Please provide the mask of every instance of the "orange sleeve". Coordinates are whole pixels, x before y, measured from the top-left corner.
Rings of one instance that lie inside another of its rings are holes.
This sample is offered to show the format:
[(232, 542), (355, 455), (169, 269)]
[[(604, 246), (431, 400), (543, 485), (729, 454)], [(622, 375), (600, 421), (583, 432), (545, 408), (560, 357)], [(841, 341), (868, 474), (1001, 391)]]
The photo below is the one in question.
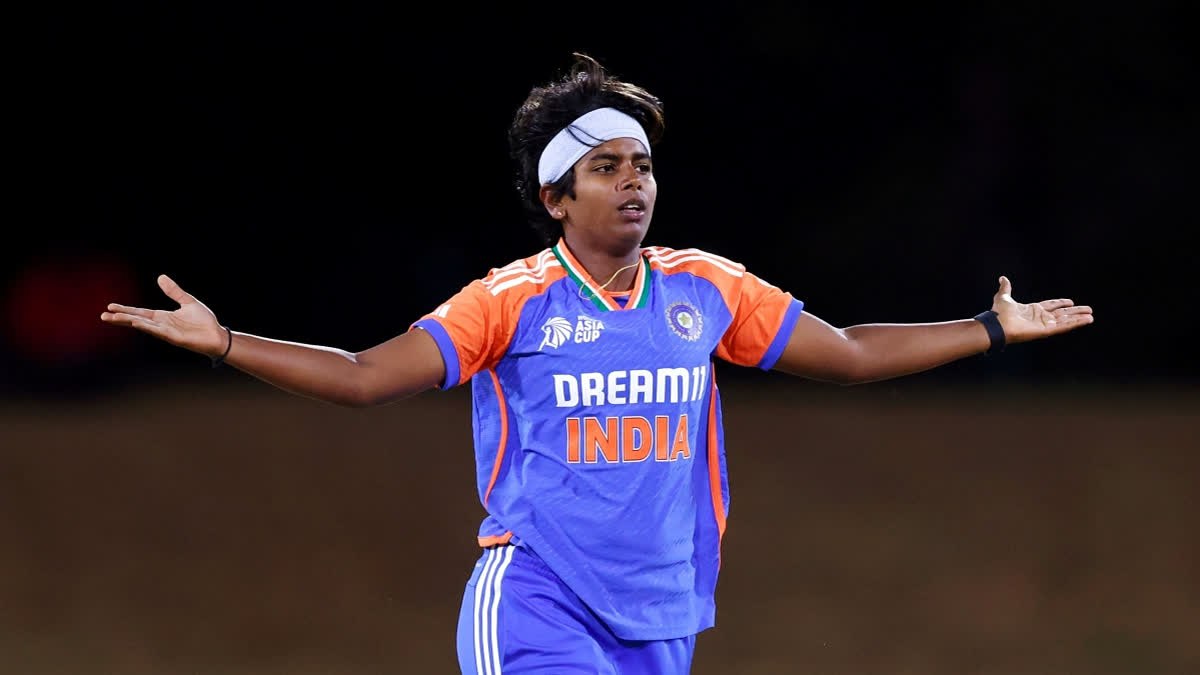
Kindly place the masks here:
[(739, 365), (754, 366), (767, 370), (774, 366), (786, 346), (803, 307), (802, 301), (748, 272), (744, 272), (738, 279), (719, 286), (732, 315), (731, 323), (718, 345), (716, 353), (720, 358)]
[(425, 330), (435, 339), (441, 352), (446, 371), (446, 379), (440, 388), (448, 389), (466, 381), (479, 372), (493, 367), (504, 354), (515, 330), (516, 317), (504, 307), (503, 299), (492, 294), (480, 279), (468, 285), (446, 302), (414, 323), (412, 327)]
[(521, 310), (528, 299), (537, 295), (565, 274), (550, 250), (546, 249), (541, 253), (492, 270), (484, 279), (473, 281), (446, 302), (414, 323), (411, 328), (426, 330), (437, 342), (445, 367), (446, 377), (440, 388), (447, 389), (465, 382), (478, 373), (492, 368), (503, 358), (516, 331)]

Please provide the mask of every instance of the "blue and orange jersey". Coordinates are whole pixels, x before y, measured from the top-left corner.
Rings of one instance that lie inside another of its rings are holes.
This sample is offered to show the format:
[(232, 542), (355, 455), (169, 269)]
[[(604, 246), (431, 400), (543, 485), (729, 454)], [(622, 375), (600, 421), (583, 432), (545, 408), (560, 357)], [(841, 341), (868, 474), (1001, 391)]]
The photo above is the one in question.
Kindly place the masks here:
[(413, 324), (434, 336), (446, 365), (445, 389), (471, 380), (478, 493), (487, 514), (477, 535), (482, 546), (505, 542), (530, 548), (621, 638), (635, 640), (669, 639), (693, 634), (714, 625), (714, 592), (729, 501), (719, 395), (714, 374), (714, 358), (769, 370), (780, 357), (804, 304), (723, 257), (693, 249), (643, 248), (633, 289), (624, 293), (608, 292), (592, 279), (561, 240), (552, 248), (492, 271)]

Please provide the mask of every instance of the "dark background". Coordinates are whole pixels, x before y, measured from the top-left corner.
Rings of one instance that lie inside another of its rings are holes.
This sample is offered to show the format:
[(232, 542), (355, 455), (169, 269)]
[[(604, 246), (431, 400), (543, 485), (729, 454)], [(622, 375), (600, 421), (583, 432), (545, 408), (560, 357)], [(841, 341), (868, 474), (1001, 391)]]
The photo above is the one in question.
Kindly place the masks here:
[[(154, 279), (166, 272), (236, 330), (357, 351), (393, 337), (471, 280), (543, 246), (521, 219), (506, 147), (506, 127), (530, 88), (561, 75), (579, 50), (664, 100), (668, 130), (654, 153), (660, 196), (647, 244), (702, 248), (733, 259), (806, 301), (806, 310), (834, 324), (959, 320), (987, 308), (1003, 273), (1021, 302), (1066, 296), (1095, 308), (1097, 323), (1074, 333), (888, 382), (843, 389), (725, 365), (735, 505), (719, 602), (733, 616), (701, 639), (696, 672), (1185, 672), (1196, 664), (1197, 587), (1195, 421), (1200, 361), (1187, 328), (1194, 303), (1194, 63), (1180, 10), (1165, 2), (1131, 5), (991, 5), (932, 12), (904, 6), (882, 12), (759, 4), (730, 11), (567, 5), (481, 13), (458, 5), (419, 8), (146, 6), (40, 8), (19, 23), (9, 94), (12, 204), (0, 265), (0, 539), (0, 661), (52, 672), (364, 672), (452, 670), (452, 627), (481, 509), (472, 491), (467, 392), (431, 394), (379, 411), (343, 411), (280, 393), (232, 369), (209, 370), (205, 358), (99, 322), (107, 301), (170, 308)], [(445, 416), (449, 437), (417, 431), (430, 416)]]
[[(541, 16), (440, 10), (428, 14), (310, 6), (286, 9), (149, 8), (66, 11), (31, 24), (14, 104), (23, 154), (15, 194), (27, 208), (10, 227), (28, 243), (5, 247), (10, 350), (6, 362), (22, 392), (56, 374), (81, 385), (76, 355), (109, 378), (153, 363), (191, 369), (195, 359), (133, 336), (118, 336), (89, 315), (111, 300), (165, 306), (153, 279), (166, 272), (237, 330), (358, 350), (392, 337), (471, 280), (543, 246), (520, 216), (506, 141), (507, 125), (529, 89), (566, 71), (572, 50), (584, 51), (664, 100), (668, 130), (655, 155), (661, 194), (647, 243), (707, 249), (733, 259), (806, 301), (809, 311), (834, 324), (953, 320), (987, 309), (1001, 273), (1011, 278), (1018, 301), (1065, 297), (1094, 306), (1098, 322), (1084, 332), (1007, 353), (998, 363), (962, 362), (919, 377), (972, 383), (1013, 374), (1023, 382), (1095, 380), (1119, 384), (1195, 382), (1200, 361), (1179, 326), (1189, 321), (1195, 254), (1185, 242), (1196, 222), (1186, 197), (1194, 158), (1191, 72), (1178, 15), (1161, 5), (867, 12), (754, 6), (730, 14), (698, 9), (656, 15), (633, 8), (574, 13), (549, 7)], [(101, 355), (134, 354), (113, 373)], [(39, 303), (27, 284), (45, 277)]]

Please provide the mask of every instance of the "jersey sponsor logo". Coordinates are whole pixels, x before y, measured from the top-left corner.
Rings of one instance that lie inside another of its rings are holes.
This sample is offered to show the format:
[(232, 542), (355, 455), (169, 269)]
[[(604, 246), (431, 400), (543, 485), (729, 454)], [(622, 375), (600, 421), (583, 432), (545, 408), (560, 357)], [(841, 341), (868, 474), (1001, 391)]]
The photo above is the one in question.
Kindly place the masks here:
[(552, 348), (558, 348), (565, 342), (570, 340), (572, 332), (572, 328), (570, 323), (567, 319), (560, 317), (553, 317), (544, 324), (541, 329), (545, 336), (537, 351), (539, 351), (548, 346)]
[(682, 403), (700, 401), (706, 393), (709, 380), (706, 365), (692, 368), (660, 368), (655, 371), (645, 370), (617, 370), (606, 373), (552, 374), (556, 406), (562, 408), (570, 408), (582, 406), (625, 405), (656, 403)]
[(607, 417), (571, 417), (566, 419), (566, 458), (568, 463), (599, 464), (602, 459), (604, 463), (633, 463), (645, 461), (652, 457), (657, 462), (668, 462), (692, 458), (688, 417), (686, 413), (673, 422), (670, 415), (657, 415), (652, 423), (648, 418), (639, 416)]
[(694, 341), (699, 338), (703, 327), (703, 318), (699, 310), (689, 303), (680, 301), (672, 304), (666, 309), (666, 316), (668, 324), (676, 335), (688, 341)]
[(574, 339), (576, 343), (586, 343), (595, 342), (599, 337), (601, 332), (605, 327), (601, 320), (583, 316), (578, 316), (574, 334)]

